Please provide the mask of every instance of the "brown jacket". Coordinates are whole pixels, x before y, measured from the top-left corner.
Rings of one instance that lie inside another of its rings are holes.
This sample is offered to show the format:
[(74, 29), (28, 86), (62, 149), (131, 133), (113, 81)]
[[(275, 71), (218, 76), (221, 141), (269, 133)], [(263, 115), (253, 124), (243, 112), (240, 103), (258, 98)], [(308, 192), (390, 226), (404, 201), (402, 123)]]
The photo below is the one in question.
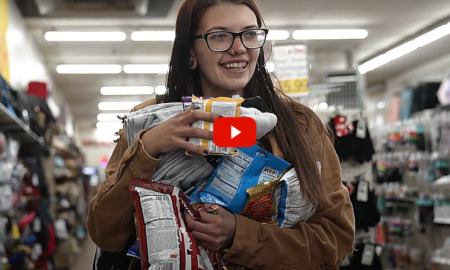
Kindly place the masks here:
[[(307, 136), (314, 150), (316, 160), (321, 162), (321, 175), (332, 202), (332, 207), (317, 211), (307, 222), (301, 222), (291, 229), (282, 229), (272, 225), (265, 225), (236, 214), (236, 231), (234, 241), (231, 247), (223, 256), (226, 261), (253, 269), (338, 269), (340, 263), (348, 253), (352, 251), (354, 235), (354, 219), (352, 207), (347, 189), (342, 185), (340, 166), (335, 150), (327, 136), (318, 136), (316, 129), (310, 128), (301, 132), (302, 136)], [(128, 189), (129, 181), (132, 175), (142, 178), (150, 178), (161, 159), (155, 159), (146, 153), (140, 138), (145, 131), (141, 131), (131, 146), (128, 146), (125, 132), (121, 129), (119, 139), (106, 169), (106, 180), (95, 197), (90, 201), (87, 224), (89, 233), (92, 239), (101, 249), (113, 252), (118, 252), (131, 245), (135, 240), (134, 218), (134, 206)], [(274, 155), (283, 157), (274, 138), (270, 136), (269, 141)], [(137, 110), (154, 103), (154, 100), (149, 100), (132, 109)]]

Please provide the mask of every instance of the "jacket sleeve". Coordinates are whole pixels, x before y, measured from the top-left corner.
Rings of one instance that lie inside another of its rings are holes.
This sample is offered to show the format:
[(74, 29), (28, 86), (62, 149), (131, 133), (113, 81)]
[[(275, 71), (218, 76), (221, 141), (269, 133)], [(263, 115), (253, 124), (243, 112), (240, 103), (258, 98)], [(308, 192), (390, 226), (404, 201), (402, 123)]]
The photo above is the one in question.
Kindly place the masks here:
[(225, 261), (245, 266), (254, 269), (337, 269), (344, 258), (353, 249), (354, 231), (354, 217), (352, 207), (347, 189), (341, 184), (340, 165), (333, 146), (327, 136), (308, 136), (314, 150), (316, 160), (321, 162), (321, 175), (333, 206), (326, 208), (319, 206), (317, 212), (306, 222), (302, 222), (290, 229), (283, 229), (273, 225), (265, 225), (236, 214), (236, 231), (233, 244), (224, 254)]
[(109, 162), (106, 168), (106, 180), (101, 186), (95, 197), (91, 200), (88, 210), (87, 226), (89, 234), (94, 243), (102, 250), (113, 252), (118, 252), (123, 250), (129, 246), (135, 240), (134, 209), (134, 205), (129, 190), (129, 182), (132, 176), (134, 176), (146, 179), (151, 177), (160, 159), (155, 159), (147, 154), (144, 149), (143, 143), (140, 139), (145, 130), (140, 132), (132, 144), (128, 146), (124, 129), (119, 131), (120, 138), (118, 140)]

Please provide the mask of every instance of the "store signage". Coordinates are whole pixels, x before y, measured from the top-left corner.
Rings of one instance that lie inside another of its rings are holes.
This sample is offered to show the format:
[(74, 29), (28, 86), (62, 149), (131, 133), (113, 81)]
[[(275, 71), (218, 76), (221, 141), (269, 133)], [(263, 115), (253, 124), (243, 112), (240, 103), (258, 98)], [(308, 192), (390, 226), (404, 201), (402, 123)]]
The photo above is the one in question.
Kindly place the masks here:
[(308, 81), (308, 72), (307, 51), (306, 45), (288, 45), (284, 46), (274, 46), (273, 48), (274, 72), (279, 81), (283, 91), (287, 94), (293, 96), (305, 96), (309, 94)]
[(2, 76), (8, 83), (9, 81), (9, 59), (7, 46), (6, 37), (8, 22), (8, 0), (0, 0), (0, 76)]

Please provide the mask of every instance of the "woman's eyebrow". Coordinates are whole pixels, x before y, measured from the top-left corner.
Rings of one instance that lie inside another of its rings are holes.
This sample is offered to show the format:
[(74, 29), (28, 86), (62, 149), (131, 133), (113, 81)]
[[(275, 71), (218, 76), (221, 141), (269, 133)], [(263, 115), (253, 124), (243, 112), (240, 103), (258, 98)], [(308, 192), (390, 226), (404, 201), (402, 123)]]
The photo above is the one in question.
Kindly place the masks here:
[[(225, 27), (221, 26), (215, 26), (211, 27), (207, 30), (204, 32), (206, 33), (214, 31), (229, 31), (229, 29)], [(243, 28), (242, 28), (243, 30), (259, 28), (258, 25), (254, 24), (256, 25), (250, 25), (246, 26)]]

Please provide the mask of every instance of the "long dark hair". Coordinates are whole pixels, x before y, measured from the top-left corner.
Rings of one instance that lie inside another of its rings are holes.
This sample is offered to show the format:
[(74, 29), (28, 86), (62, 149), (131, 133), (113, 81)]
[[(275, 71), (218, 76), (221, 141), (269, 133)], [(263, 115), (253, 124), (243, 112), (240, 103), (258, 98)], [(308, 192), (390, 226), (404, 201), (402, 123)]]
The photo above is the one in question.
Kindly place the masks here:
[[(272, 131), (283, 154), (285, 159), (294, 166), (298, 175), (303, 193), (311, 201), (324, 207), (330, 202), (319, 174), (313, 152), (305, 136), (302, 136), (301, 131), (309, 127), (311, 120), (318, 127), (315, 131), (324, 136), (323, 127), (320, 119), (310, 110), (303, 105), (294, 101), (275, 86), (265, 67), (264, 49), (262, 47), (257, 61), (255, 72), (244, 90), (244, 97), (261, 96), (264, 111), (274, 113), (278, 119), (277, 125)], [(179, 11), (176, 24), (176, 35), (172, 53), (167, 81), (167, 92), (165, 98), (166, 102), (180, 101), (182, 96), (189, 96), (193, 94), (198, 96), (202, 95), (199, 82), (200, 79), (198, 69), (190, 70), (189, 65), (190, 53), (193, 43), (192, 37), (196, 34), (199, 23), (207, 8), (222, 3), (243, 4), (249, 7), (256, 15), (258, 26), (261, 27), (264, 23), (262, 16), (254, 0), (185, 0)], [(300, 117), (305, 118), (307, 127), (301, 127), (300, 121), (295, 121)]]

